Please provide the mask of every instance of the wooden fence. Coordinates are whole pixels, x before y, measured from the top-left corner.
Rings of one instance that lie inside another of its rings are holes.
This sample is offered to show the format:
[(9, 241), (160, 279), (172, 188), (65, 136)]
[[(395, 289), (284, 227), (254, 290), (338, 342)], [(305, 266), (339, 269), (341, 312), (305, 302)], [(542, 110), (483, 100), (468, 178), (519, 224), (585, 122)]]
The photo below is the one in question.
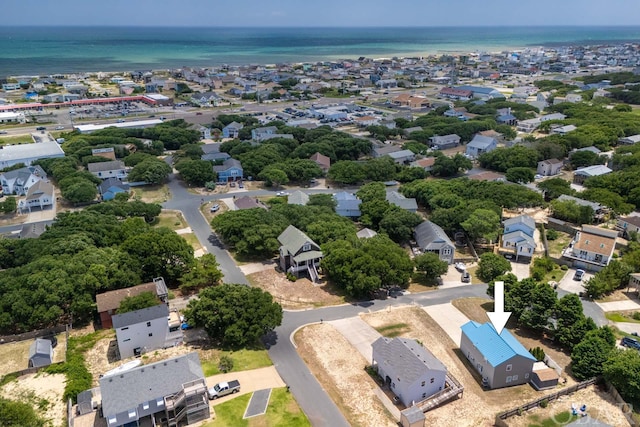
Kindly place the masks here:
[(63, 324), (64, 325), (59, 325), (49, 328), (33, 331), (28, 332), (20, 334), (0, 336), (0, 344), (12, 342), (23, 341), (45, 336), (53, 334), (57, 334), (62, 332), (66, 330), (67, 325)]
[(503, 420), (505, 420), (515, 415), (520, 415), (530, 409), (540, 406), (540, 403), (544, 401), (550, 403), (556, 400), (560, 397), (571, 394), (598, 382), (596, 378), (592, 378), (592, 379), (584, 381), (575, 385), (568, 387), (557, 392), (553, 393), (511, 409), (498, 414), (495, 420), (495, 425), (501, 427), (508, 427), (508, 424)]

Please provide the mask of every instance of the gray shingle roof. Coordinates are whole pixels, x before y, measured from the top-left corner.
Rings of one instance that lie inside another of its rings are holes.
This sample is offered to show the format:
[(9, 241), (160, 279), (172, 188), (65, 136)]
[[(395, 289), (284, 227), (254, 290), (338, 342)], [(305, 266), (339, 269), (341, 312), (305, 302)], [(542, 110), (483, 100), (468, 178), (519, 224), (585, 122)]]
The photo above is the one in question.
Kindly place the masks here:
[(164, 317), (168, 318), (169, 314), (169, 310), (166, 304), (162, 303), (152, 307), (149, 307), (121, 314), (112, 315), (112, 321), (114, 329), (123, 327)]
[(123, 162), (118, 160), (113, 161), (101, 162), (89, 163), (86, 168), (91, 172), (101, 172), (113, 170), (125, 169), (125, 166)]
[(439, 250), (445, 246), (449, 246), (453, 247), (453, 244), (441, 227), (430, 221), (425, 221), (414, 228), (414, 236), (417, 243), (422, 250)]
[(437, 359), (432, 353), (414, 340), (403, 338), (392, 338), (381, 337), (372, 344), (374, 354), (382, 359), (376, 360), (378, 364), (392, 367), (393, 371), (397, 374), (401, 381), (411, 383), (422, 377), (427, 370), (448, 371), (442, 362)]
[(407, 198), (399, 192), (395, 191), (391, 191), (386, 194), (386, 199), (388, 202), (406, 210), (417, 210), (418, 206), (415, 198)]
[(535, 220), (531, 217), (527, 215), (522, 215), (515, 217), (505, 220), (503, 223), (505, 227), (520, 223), (522, 223), (532, 230), (535, 230), (536, 226), (535, 225)]
[(147, 365), (116, 375), (101, 378), (99, 381), (102, 399), (102, 407), (105, 418), (132, 409), (145, 402), (171, 395), (181, 390), (183, 384), (199, 379), (204, 377), (197, 352), (193, 352), (186, 355), (173, 358)]
[(305, 243), (309, 242), (317, 247), (319, 246), (314, 242), (303, 232), (292, 225), (290, 225), (278, 236), (278, 240), (283, 247), (291, 254), (294, 255), (298, 253)]
[(467, 146), (470, 147), (481, 149), (485, 149), (495, 143), (497, 143), (497, 141), (493, 138), (476, 134), (472, 140)]
[(241, 162), (236, 159), (230, 158), (226, 160), (222, 163), (224, 164), (220, 165), (213, 166), (214, 171), (219, 172), (223, 172), (230, 169), (234, 167), (240, 169), (242, 169)]
[(309, 196), (305, 193), (299, 190), (297, 190), (293, 192), (288, 197), (287, 203), (289, 204), (302, 205), (306, 205), (309, 201)]
[(54, 193), (54, 188), (50, 183), (40, 180), (30, 187), (26, 195), (26, 199), (29, 200), (37, 199), (39, 197), (44, 194), (50, 195), (52, 198)]
[(589, 201), (572, 196), (564, 194), (559, 196), (557, 200), (562, 201), (572, 201), (578, 205), (581, 206), (587, 206), (591, 207), (596, 213), (602, 209), (602, 205), (598, 203)]

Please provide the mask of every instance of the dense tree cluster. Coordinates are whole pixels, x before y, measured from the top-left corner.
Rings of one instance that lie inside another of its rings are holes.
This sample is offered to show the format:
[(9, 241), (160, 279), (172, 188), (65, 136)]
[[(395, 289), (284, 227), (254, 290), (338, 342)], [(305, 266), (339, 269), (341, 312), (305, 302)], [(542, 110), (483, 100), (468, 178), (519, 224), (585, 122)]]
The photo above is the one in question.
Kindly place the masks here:
[(501, 147), (486, 153), (481, 154), (478, 159), (481, 167), (501, 172), (507, 172), (509, 169), (517, 167), (535, 169), (540, 158), (540, 154), (536, 149), (521, 145), (516, 145), (505, 149)]
[(339, 240), (323, 245), (324, 258), (321, 263), (321, 267), (331, 281), (346, 292), (346, 294), (355, 297), (367, 297), (372, 292), (378, 289), (396, 287), (407, 288), (414, 266), (412, 261), (406, 251), (396, 245), (387, 237), (382, 234), (368, 239), (359, 239)]
[(163, 276), (170, 286), (177, 285), (180, 279), (194, 268), (193, 249), (183, 238), (167, 228), (153, 228), (145, 220), (152, 220), (159, 212), (160, 206), (133, 202), (109, 201), (78, 212), (58, 214), (58, 218), (39, 238), (18, 240), (10, 239), (0, 239), (0, 301), (0, 332), (12, 333), (41, 328), (71, 320), (75, 323), (86, 322), (92, 318), (95, 310), (95, 295), (102, 292), (131, 286), (150, 281), (155, 277)]
[(188, 322), (196, 326), (202, 326), (210, 337), (224, 346), (235, 348), (256, 344), (258, 339), (271, 331), (282, 323), (282, 309), (280, 305), (273, 301), (271, 294), (258, 288), (237, 284), (224, 284), (219, 286), (207, 288), (200, 292), (198, 298), (190, 301), (185, 312), (185, 317)]
[(49, 176), (55, 179), (61, 191), (62, 196), (70, 202), (75, 204), (91, 202), (97, 197), (97, 185), (103, 181), (87, 171), (82, 171), (78, 170), (78, 161), (73, 157), (63, 157), (65, 158), (45, 159), (35, 162), (41, 166)]

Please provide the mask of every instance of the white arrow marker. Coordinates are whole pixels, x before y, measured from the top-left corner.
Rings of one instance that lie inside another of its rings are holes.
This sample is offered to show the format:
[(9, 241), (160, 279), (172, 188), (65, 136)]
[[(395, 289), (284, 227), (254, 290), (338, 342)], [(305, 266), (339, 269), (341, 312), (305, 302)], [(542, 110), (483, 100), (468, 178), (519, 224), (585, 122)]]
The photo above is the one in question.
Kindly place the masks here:
[(512, 312), (504, 312), (504, 281), (499, 281), (495, 282), (494, 289), (494, 312), (488, 312), (487, 314), (492, 324), (498, 333), (500, 335)]

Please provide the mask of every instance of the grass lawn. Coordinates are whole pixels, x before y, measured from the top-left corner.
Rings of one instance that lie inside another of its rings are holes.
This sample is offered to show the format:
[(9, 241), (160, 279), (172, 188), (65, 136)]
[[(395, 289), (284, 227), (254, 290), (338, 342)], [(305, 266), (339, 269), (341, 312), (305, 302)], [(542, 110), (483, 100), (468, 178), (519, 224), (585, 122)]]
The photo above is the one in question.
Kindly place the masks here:
[(269, 403), (265, 414), (246, 419), (242, 419), (252, 394), (246, 394), (230, 400), (226, 402), (215, 406), (215, 420), (203, 425), (203, 427), (233, 426), (236, 427), (258, 427), (267, 426), (290, 427), (302, 427), (311, 426), (311, 424), (296, 402), (291, 393), (287, 392), (285, 388), (277, 388), (272, 390)]
[(141, 201), (149, 203), (162, 203), (167, 201), (171, 196), (167, 186), (165, 185), (146, 185), (148, 186), (133, 187), (133, 191), (135, 195), (135, 198), (139, 198)]
[(609, 312), (605, 313), (606, 319), (616, 322), (640, 323), (640, 320), (637, 320), (632, 317), (634, 313), (633, 311), (626, 311), (622, 312)]
[(471, 276), (471, 284), (481, 284), (482, 282), (477, 276), (477, 274), (478, 266), (474, 266), (466, 269), (466, 270)]
[(548, 245), (549, 255), (551, 256), (555, 255), (556, 256), (560, 256), (562, 252), (562, 249), (568, 246), (572, 239), (570, 235), (566, 233), (558, 231), (558, 238), (555, 240), (548, 240)]
[(184, 234), (181, 234), (181, 237), (189, 243), (195, 251), (201, 250), (202, 246), (199, 241), (197, 237), (194, 233), (188, 233)]
[(473, 297), (469, 298), (464, 298), (453, 300), (451, 301), (452, 305), (459, 310), (471, 320), (481, 323), (484, 323), (488, 321), (487, 311), (493, 311), (493, 301), (488, 298)]
[(272, 362), (265, 349), (243, 349), (238, 351), (221, 351), (217, 353), (217, 357), (214, 356), (211, 360), (202, 360), (201, 363), (204, 373), (206, 377), (221, 373), (218, 368), (218, 362), (221, 356), (228, 356), (232, 358), (233, 362), (233, 368), (230, 372), (238, 371), (242, 371), (254, 369), (271, 366)]
[(410, 329), (409, 325), (405, 323), (396, 323), (398, 324), (393, 324), (375, 328), (380, 334), (386, 337), (391, 338), (397, 337), (411, 330)]
[(541, 281), (541, 283), (549, 283), (550, 281), (554, 281), (558, 282), (563, 278), (566, 273), (566, 271), (562, 270), (559, 265), (555, 264), (553, 270), (549, 272), (547, 272)]
[(550, 427), (563, 426), (578, 419), (580, 417), (577, 415), (571, 415), (569, 411), (564, 411), (554, 415), (552, 418), (545, 419), (540, 421), (538, 415), (532, 415), (528, 418), (532, 421), (529, 425), (529, 427)]
[(188, 226), (182, 215), (182, 213), (178, 211), (169, 211), (163, 210), (158, 217), (157, 227), (165, 227), (175, 230), (186, 228)]
[(19, 136), (6, 136), (0, 137), (0, 145), (17, 144), (29, 144), (33, 143), (33, 138), (32, 140), (31, 136), (25, 135), (21, 135)]

